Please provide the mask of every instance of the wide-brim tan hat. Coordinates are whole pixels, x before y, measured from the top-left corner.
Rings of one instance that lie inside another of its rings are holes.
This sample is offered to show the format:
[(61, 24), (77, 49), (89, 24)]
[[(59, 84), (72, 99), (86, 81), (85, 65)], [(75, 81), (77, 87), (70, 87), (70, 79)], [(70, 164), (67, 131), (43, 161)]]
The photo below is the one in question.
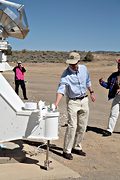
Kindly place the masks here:
[(69, 55), (69, 59), (66, 60), (66, 63), (69, 64), (76, 64), (79, 60), (80, 62), (80, 54), (75, 52), (71, 52)]

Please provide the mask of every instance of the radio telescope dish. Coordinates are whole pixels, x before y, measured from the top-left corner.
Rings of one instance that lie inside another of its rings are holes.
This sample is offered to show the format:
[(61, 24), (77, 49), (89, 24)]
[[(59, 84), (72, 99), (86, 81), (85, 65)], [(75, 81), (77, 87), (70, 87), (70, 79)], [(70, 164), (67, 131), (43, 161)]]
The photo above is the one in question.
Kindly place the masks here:
[(24, 39), (28, 33), (29, 31), (28, 24), (24, 8), (24, 5), (19, 4), (12, 2), (4, 0), (0, 0), (0, 71), (9, 70), (11, 69), (7, 62), (6, 64), (7, 58), (6, 54), (7, 55), (9, 55), (12, 49), (10, 45), (6, 39), (6, 38), (11, 37), (20, 39)]
[(27, 20), (26, 15), (24, 9), (24, 5), (22, 5), (18, 4), (3, 0), (0, 0), (0, 37), (3, 38), (12, 37), (22, 39), (24, 39), (28, 32), (29, 32)]

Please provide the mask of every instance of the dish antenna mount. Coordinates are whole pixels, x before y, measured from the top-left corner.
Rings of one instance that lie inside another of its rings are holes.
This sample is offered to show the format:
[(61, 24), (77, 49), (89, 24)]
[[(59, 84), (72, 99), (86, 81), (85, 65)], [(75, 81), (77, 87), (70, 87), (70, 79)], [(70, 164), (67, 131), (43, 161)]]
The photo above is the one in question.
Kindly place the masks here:
[(4, 0), (0, 0), (0, 71), (12, 70), (11, 69), (11, 68), (7, 62), (7, 55), (9, 55), (13, 52), (11, 50), (12, 48), (8, 41), (7, 42), (6, 38), (11, 37), (20, 39), (24, 39), (28, 33), (29, 31), (28, 24), (24, 8), (24, 5)]

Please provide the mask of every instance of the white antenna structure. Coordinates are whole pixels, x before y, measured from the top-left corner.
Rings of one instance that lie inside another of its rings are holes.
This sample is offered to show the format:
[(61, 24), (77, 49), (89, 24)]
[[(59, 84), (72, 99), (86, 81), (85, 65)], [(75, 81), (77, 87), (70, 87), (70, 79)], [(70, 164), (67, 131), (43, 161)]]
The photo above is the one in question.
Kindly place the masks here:
[(6, 62), (7, 60), (7, 55), (9, 55), (13, 52), (11, 50), (12, 48), (8, 41), (7, 42), (6, 38), (11, 37), (20, 39), (24, 39), (28, 33), (29, 31), (28, 23), (27, 20), (24, 8), (24, 5), (8, 1), (4, 0), (0, 0), (0, 71), (2, 71), (11, 70), (11, 69), (10, 65)]

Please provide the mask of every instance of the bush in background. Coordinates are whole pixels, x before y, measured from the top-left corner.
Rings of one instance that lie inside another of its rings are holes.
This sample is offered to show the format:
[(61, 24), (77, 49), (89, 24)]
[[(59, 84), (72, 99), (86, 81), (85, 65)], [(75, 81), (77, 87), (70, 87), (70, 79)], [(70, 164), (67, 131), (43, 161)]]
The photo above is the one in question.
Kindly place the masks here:
[(83, 61), (88, 62), (90, 62), (94, 60), (94, 57), (92, 53), (90, 52), (92, 51), (89, 51), (84, 58)]

